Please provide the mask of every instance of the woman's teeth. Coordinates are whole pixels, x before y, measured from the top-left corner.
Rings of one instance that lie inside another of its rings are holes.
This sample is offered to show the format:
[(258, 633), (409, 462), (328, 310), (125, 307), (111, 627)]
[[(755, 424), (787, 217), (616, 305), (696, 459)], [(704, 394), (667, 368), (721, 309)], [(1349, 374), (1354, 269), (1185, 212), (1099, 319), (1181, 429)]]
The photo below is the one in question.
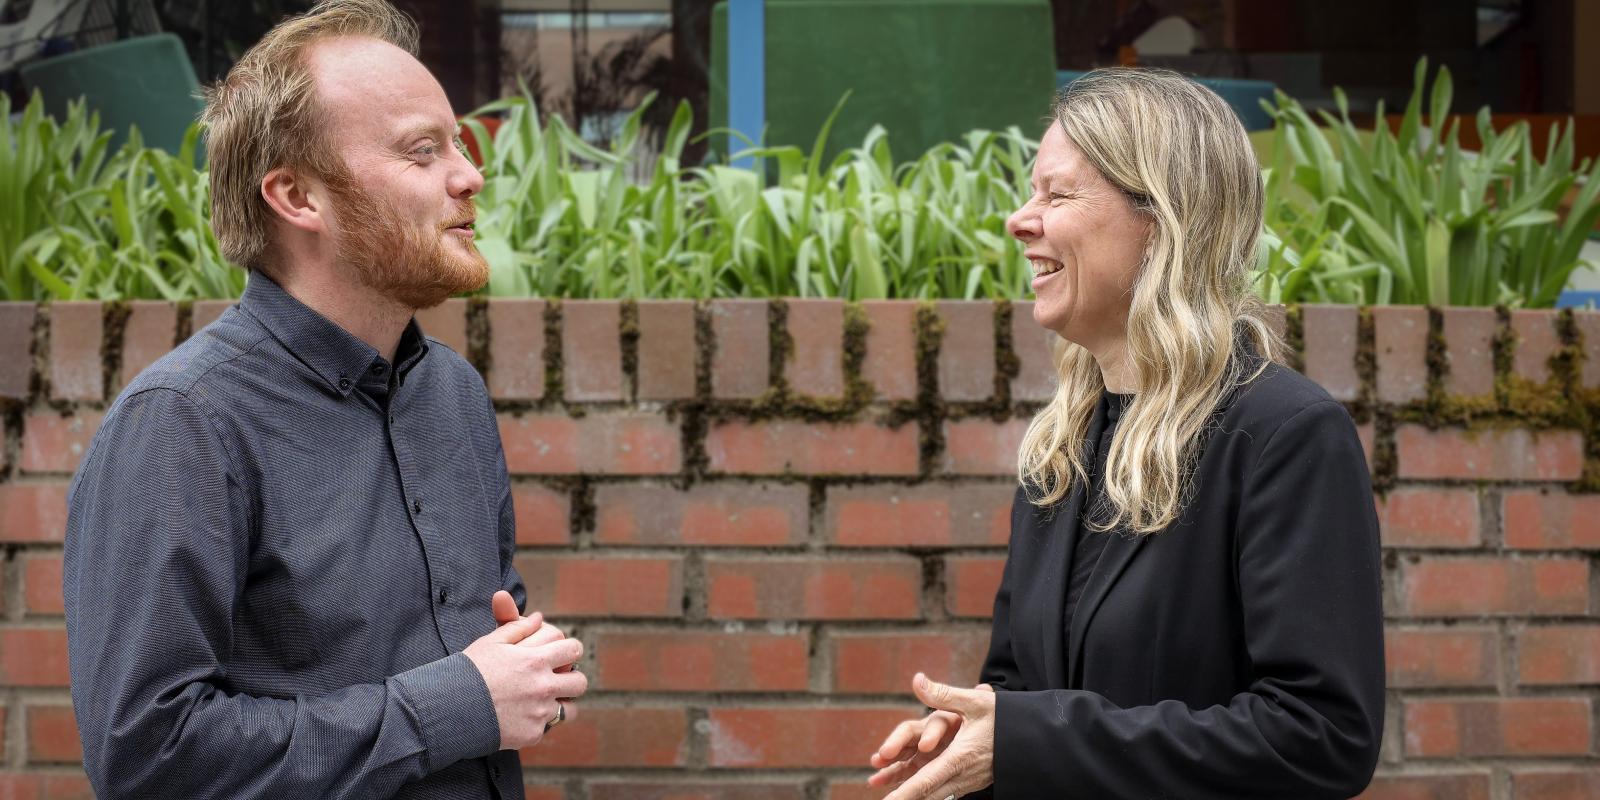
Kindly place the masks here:
[(1044, 259), (1028, 259), (1035, 277), (1037, 277), (1053, 273), (1060, 270), (1063, 266), (1060, 262)]

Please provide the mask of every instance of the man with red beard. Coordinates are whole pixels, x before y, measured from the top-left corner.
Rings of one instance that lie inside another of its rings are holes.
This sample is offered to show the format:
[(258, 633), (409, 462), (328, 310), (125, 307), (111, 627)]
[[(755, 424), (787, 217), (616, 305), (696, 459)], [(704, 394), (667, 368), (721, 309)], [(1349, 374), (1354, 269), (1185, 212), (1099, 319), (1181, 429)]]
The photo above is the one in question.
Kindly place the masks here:
[(473, 245), (474, 201), (483, 179), (461, 152), (456, 121), (440, 85), (416, 59), (416, 29), (382, 0), (331, 0), (272, 29), (209, 94), (206, 111), (214, 228), (225, 256), (251, 271), (241, 303), (138, 376), (113, 403), (71, 486), (64, 583), (73, 699), (89, 776), (99, 797), (338, 798), (521, 798), (523, 779), (518, 753), (571, 715), (587, 681), (573, 669), (583, 647), (535, 613), (523, 618), (524, 585), (513, 567), (514, 513), (495, 417), (482, 381), (464, 359), (418, 329), (413, 312), (484, 284), (488, 267)]

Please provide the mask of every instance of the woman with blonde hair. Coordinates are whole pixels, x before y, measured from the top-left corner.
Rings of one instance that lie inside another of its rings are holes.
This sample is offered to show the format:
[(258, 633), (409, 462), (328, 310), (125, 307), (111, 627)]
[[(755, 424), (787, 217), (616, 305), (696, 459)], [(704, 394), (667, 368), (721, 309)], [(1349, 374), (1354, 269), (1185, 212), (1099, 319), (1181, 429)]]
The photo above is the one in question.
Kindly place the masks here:
[(1009, 554), (995, 601), (991, 645), (977, 689), (952, 688), (915, 675), (912, 690), (935, 711), (897, 726), (872, 758), (874, 786), (898, 785), (890, 800), (947, 799), (970, 792), (997, 798), (1349, 798), (1367, 787), (1378, 757), (1385, 703), (1379, 536), (1366, 461), (1349, 413), (1313, 382), (1272, 360), (1281, 348), (1248, 284), (1262, 218), (1263, 187), (1247, 135), (1227, 104), (1197, 83), (1166, 71), (1108, 68), (1080, 78), (1057, 101), (1032, 174), (1033, 196), (1007, 221), (1034, 269), (1035, 321), (1058, 335), (1056, 395), (1031, 423), (1021, 448)]

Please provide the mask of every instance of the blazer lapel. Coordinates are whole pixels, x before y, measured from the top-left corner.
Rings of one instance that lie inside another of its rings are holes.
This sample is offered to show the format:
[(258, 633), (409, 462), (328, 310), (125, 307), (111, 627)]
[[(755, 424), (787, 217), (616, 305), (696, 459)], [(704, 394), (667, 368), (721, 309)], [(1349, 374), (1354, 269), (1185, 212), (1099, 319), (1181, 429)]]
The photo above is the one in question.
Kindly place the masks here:
[[(1075, 481), (1064, 502), (1054, 509), (1054, 517), (1040, 526), (1048, 531), (1048, 545), (1044, 550), (1047, 569), (1044, 574), (1050, 582), (1042, 593), (1042, 637), (1046, 684), (1050, 688), (1067, 688), (1067, 682), (1065, 601), (1068, 581), (1071, 574), (1080, 514), (1086, 497), (1086, 487), (1079, 481)], [(1105, 425), (1104, 403), (1095, 405), (1082, 445), (1087, 457), (1093, 458), (1092, 448), (1099, 438)]]

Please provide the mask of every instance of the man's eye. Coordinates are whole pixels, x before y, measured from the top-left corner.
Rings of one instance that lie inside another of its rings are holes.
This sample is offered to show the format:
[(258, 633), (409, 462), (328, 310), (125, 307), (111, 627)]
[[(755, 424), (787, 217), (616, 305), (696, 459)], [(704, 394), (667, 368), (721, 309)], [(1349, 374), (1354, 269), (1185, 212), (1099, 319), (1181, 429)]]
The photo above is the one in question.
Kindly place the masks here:
[(434, 156), (437, 152), (437, 146), (432, 144), (424, 145), (416, 149), (414, 153), (425, 156)]

